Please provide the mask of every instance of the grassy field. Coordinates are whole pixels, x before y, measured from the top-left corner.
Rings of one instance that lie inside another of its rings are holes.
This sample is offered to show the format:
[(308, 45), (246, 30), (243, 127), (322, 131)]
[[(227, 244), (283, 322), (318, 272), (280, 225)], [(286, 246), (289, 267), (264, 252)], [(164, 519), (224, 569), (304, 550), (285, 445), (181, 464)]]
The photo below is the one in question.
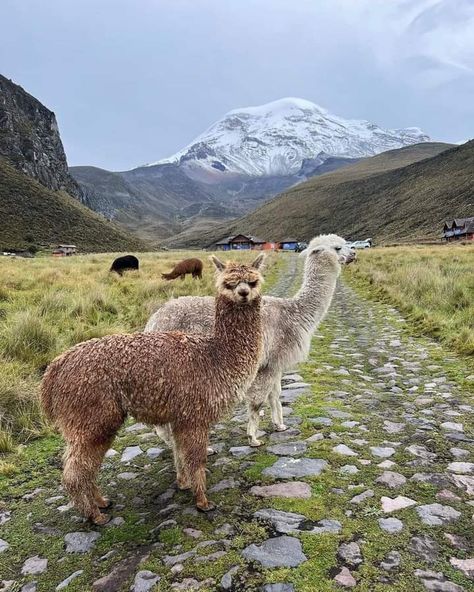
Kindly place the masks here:
[[(174, 264), (190, 253), (181, 252), (144, 254), (140, 256), (141, 268), (139, 272), (128, 272), (123, 277), (107, 272), (115, 255), (95, 255), (58, 259), (48, 257), (32, 259), (0, 258), (0, 453), (10, 451), (20, 442), (25, 442), (43, 433), (46, 429), (42, 420), (37, 400), (38, 384), (45, 367), (58, 354), (78, 342), (112, 333), (141, 330), (152, 312), (168, 299), (183, 295), (205, 295), (214, 293), (214, 277), (206, 254), (193, 252), (193, 256), (201, 256), (205, 264), (203, 281), (196, 281), (189, 276), (183, 281), (179, 280), (168, 282), (161, 279), (161, 273), (171, 269)], [(271, 256), (268, 262), (266, 274), (268, 288), (276, 277), (277, 257)], [(224, 254), (223, 259), (234, 258), (245, 261), (255, 258), (255, 253)]]
[(366, 295), (381, 299), (394, 305), (403, 313), (418, 332), (436, 338), (449, 347), (464, 355), (474, 356), (474, 245), (441, 245), (419, 247), (413, 246), (373, 249), (361, 252), (357, 264), (349, 267), (347, 277), (353, 285), (363, 290)]

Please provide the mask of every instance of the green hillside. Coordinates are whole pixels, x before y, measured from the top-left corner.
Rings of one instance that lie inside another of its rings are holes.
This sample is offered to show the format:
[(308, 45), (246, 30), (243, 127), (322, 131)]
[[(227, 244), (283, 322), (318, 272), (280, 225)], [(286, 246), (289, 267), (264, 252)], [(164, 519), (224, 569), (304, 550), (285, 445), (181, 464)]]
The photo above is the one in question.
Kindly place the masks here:
[(111, 223), (92, 211), (64, 192), (54, 192), (24, 174), (19, 172), (0, 157), (0, 250), (23, 249), (33, 245), (37, 247), (50, 247), (62, 242), (76, 244), (81, 251), (96, 252), (132, 250), (150, 250), (147, 244)]
[[(371, 237), (378, 242), (403, 241), (438, 236), (443, 218), (472, 215), (473, 205), (472, 187), (474, 183), (474, 141), (459, 147), (441, 143), (426, 143), (386, 152), (371, 158), (364, 159), (353, 165), (309, 180), (296, 186), (245, 216), (228, 224), (222, 224), (199, 234), (189, 234), (184, 237), (187, 245), (207, 245), (223, 237), (239, 232), (251, 234), (270, 240), (281, 240), (289, 236), (304, 240), (323, 232), (334, 232), (350, 238)], [(170, 244), (179, 244), (179, 235), (175, 242)]]

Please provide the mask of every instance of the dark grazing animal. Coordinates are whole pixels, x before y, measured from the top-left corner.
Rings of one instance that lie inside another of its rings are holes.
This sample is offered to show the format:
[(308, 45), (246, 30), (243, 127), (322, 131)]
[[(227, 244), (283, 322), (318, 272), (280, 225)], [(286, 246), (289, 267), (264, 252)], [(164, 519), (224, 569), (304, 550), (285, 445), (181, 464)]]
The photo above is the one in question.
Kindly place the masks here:
[(132, 255), (127, 255), (119, 257), (114, 260), (110, 269), (111, 272), (115, 272), (122, 276), (124, 271), (131, 270), (139, 270), (139, 262), (138, 258)]
[(150, 424), (170, 425), (179, 489), (193, 488), (198, 509), (207, 511), (213, 508), (206, 496), (206, 479), (205, 468), (210, 427), (223, 417), (246, 392), (256, 375), (263, 346), (260, 289), (263, 280), (259, 270), (265, 257), (262, 253), (250, 266), (231, 262), (224, 264), (214, 257), (213, 262), (217, 270), (214, 331), (211, 335), (194, 335), (177, 332), (110, 335), (76, 345), (51, 363), (44, 376), (41, 388), (41, 403), (47, 417), (57, 425), (67, 443), (63, 476), (64, 487), (80, 512), (96, 524), (104, 524), (109, 518), (99, 510), (108, 506), (108, 500), (102, 496), (96, 484), (96, 477), (104, 455), (127, 415)]
[(193, 279), (199, 278), (200, 279), (202, 278), (202, 274), (203, 264), (201, 260), (196, 258), (189, 258), (191, 259), (186, 259), (176, 264), (172, 271), (168, 273), (163, 273), (162, 278), (166, 280), (173, 280), (179, 277), (184, 280), (186, 274), (192, 274)]

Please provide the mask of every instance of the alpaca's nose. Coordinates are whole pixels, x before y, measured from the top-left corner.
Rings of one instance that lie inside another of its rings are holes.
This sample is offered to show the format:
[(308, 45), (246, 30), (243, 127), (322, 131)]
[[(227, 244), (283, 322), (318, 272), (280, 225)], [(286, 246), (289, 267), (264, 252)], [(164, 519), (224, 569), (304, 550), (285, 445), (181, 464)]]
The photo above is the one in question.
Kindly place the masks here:
[(249, 290), (246, 288), (242, 287), (240, 288), (239, 288), (237, 292), (239, 296), (243, 297), (241, 298), (248, 297), (249, 293)]

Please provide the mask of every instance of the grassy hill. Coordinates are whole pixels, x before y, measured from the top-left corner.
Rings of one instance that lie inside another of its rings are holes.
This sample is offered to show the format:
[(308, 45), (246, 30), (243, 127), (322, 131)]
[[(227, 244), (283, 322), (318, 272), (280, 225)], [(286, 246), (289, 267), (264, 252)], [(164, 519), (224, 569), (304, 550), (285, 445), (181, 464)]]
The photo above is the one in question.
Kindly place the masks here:
[(442, 143), (425, 143), (387, 152), (362, 160), (355, 164), (309, 180), (284, 193), (245, 216), (228, 224), (221, 224), (199, 234), (190, 233), (167, 242), (175, 247), (182, 240), (189, 246), (209, 244), (225, 236), (239, 232), (252, 234), (271, 240), (281, 240), (288, 236), (295, 236), (302, 240), (323, 232), (336, 232), (344, 236), (354, 238), (371, 236), (378, 242), (403, 241), (436, 236), (440, 233), (440, 225), (446, 217), (473, 215), (474, 201), (471, 190), (474, 180), (474, 141), (458, 147)]
[(19, 172), (4, 160), (0, 158), (0, 250), (23, 249), (29, 246), (48, 247), (60, 243), (71, 243), (77, 245), (81, 251), (98, 252), (132, 250), (148, 250), (149, 246), (144, 242), (105, 220), (103, 217), (93, 212), (63, 191), (54, 192), (25, 174)]

